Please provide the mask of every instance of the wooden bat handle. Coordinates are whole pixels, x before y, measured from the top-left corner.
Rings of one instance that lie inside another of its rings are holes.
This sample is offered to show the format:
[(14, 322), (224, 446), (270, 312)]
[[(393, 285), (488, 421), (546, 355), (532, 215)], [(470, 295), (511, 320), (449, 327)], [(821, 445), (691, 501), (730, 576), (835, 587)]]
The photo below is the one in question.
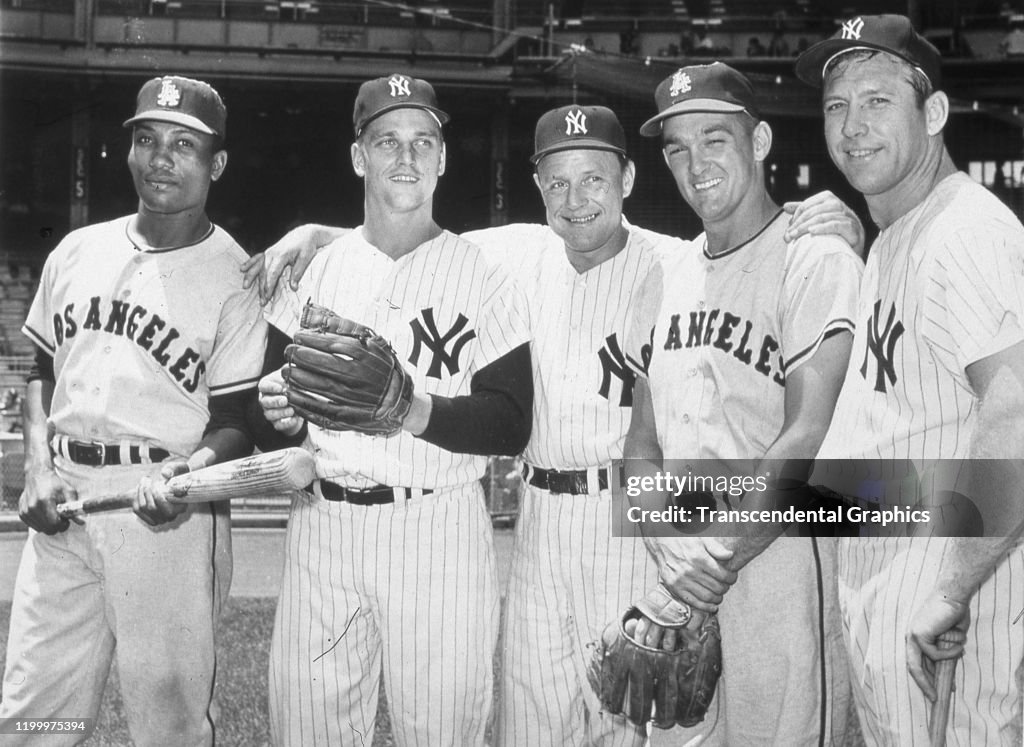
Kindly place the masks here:
[[(946, 730), (951, 702), (953, 683), (957, 659), (948, 659), (937, 662), (935, 668), (935, 683), (937, 698), (932, 710), (929, 726), (929, 737), (932, 747), (945, 747), (946, 737)], [(941, 649), (951, 649), (961, 641), (960, 633), (949, 631), (939, 636), (937, 640), (937, 646)]]
[(93, 498), (84, 499), (62, 503), (56, 506), (57, 515), (66, 519), (75, 514), (87, 514), (131, 507), (135, 493), (134, 489), (130, 492)]

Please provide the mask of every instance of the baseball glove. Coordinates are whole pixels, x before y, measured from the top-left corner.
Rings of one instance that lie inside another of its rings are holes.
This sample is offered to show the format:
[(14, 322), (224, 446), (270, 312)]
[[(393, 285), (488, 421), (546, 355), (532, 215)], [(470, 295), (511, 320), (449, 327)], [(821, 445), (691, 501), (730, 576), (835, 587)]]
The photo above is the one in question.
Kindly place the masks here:
[(387, 341), (371, 329), (318, 306), (307, 304), (300, 318), (301, 327), (285, 350), (287, 364), (281, 371), (286, 384), (288, 403), (298, 415), (323, 428), (331, 430), (349, 430), (374, 435), (392, 435), (399, 431), (411, 405), (413, 389), (412, 380)]
[[(711, 702), (721, 671), (721, 643), (717, 615), (709, 614), (696, 630), (686, 626), (691, 616), (690, 609), (672, 596), (664, 585), (660, 584), (625, 613), (623, 618), (608, 625), (596, 647), (588, 669), (588, 679), (598, 696), (604, 710), (612, 714), (620, 714), (639, 727), (652, 720), (655, 726), (665, 729), (678, 725), (689, 727), (702, 721)], [(677, 646), (673, 651), (649, 647), (633, 640), (626, 631), (626, 622), (639, 619), (642, 614), (660, 626), (676, 630)]]

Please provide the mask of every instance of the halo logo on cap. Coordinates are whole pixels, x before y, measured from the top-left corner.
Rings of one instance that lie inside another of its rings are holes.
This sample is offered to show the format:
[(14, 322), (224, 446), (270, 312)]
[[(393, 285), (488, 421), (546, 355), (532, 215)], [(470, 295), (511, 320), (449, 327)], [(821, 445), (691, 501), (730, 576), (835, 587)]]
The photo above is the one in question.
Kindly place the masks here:
[(399, 74), (394, 74), (388, 80), (389, 90), (391, 97), (407, 96), (411, 96), (410, 87), (410, 80), (406, 77)]
[(161, 88), (156, 99), (158, 106), (171, 108), (179, 106), (181, 98), (181, 93), (172, 80), (168, 78), (162, 80)]
[(673, 74), (669, 96), (675, 97), (683, 93), (689, 92), (692, 88), (692, 82), (689, 76), (683, 69), (679, 69)]
[(588, 134), (586, 122), (586, 115), (582, 110), (576, 109), (567, 113), (565, 117), (566, 127), (565, 133), (567, 136), (580, 135), (584, 135)]
[(864, 26), (863, 18), (858, 16), (857, 18), (847, 21), (843, 23), (841, 31), (843, 39), (847, 39), (860, 40), (862, 31)]

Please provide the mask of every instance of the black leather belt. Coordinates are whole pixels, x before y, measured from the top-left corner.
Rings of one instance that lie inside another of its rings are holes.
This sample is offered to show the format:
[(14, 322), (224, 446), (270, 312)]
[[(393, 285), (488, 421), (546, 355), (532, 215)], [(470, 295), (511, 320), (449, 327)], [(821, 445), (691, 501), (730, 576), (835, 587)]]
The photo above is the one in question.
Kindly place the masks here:
[[(141, 464), (146, 463), (143, 458), (141, 446), (135, 444), (129, 445), (129, 462), (124, 462), (121, 458), (121, 444), (106, 444), (99, 442), (82, 442), (69, 439), (62, 439), (59, 445), (59, 453), (75, 463), (88, 466), (108, 466), (126, 464)], [(150, 446), (148, 450), (149, 462), (158, 463), (168, 458), (170, 454), (167, 450)]]
[(597, 469), (597, 485), (592, 485), (588, 475), (589, 470), (567, 471), (551, 470), (527, 465), (524, 471), (524, 476), (530, 485), (547, 490), (553, 493), (580, 495), (592, 494), (609, 488), (609, 471), (606, 467)]
[[(409, 488), (396, 488), (382, 485), (364, 489), (351, 489), (320, 479), (319, 484), (321, 493), (324, 499), (330, 501), (351, 503), (357, 505), (380, 505), (394, 503), (396, 499), (396, 492), (406, 500), (414, 498), (413, 489)], [(422, 489), (415, 492), (421, 495), (429, 495), (434, 491), (430, 489)]]

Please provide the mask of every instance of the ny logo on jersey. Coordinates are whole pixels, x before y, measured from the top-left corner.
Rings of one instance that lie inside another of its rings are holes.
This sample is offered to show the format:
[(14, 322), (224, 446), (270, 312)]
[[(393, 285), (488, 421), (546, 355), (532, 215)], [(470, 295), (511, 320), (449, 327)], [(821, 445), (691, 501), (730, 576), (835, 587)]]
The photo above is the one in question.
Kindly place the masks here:
[(626, 363), (626, 359), (619, 345), (616, 334), (614, 333), (606, 338), (606, 344), (597, 352), (602, 366), (602, 382), (598, 393), (606, 399), (610, 400), (610, 388), (612, 375), (618, 378), (622, 386), (619, 401), (619, 407), (631, 407), (633, 402), (633, 392), (636, 376)]
[(860, 40), (864, 22), (861, 17), (858, 17), (842, 24), (842, 39), (847, 40)]
[[(413, 332), (413, 349), (408, 361), (414, 366), (418, 365), (421, 350), (424, 345), (434, 354), (426, 375), (437, 379), (441, 379), (441, 365), (446, 366), (449, 375), (454, 375), (460, 371), (459, 357), (464, 346), (477, 336), (473, 330), (462, 332), (469, 320), (460, 313), (451, 328), (443, 335), (439, 334), (434, 317), (434, 311), (432, 307), (422, 310), (423, 325), (418, 318), (409, 322)], [(457, 336), (449, 354), (445, 347)]]
[(681, 69), (672, 75), (669, 97), (673, 98), (683, 93), (689, 92), (692, 87), (692, 82), (687, 73)]
[(157, 105), (163, 107), (178, 107), (181, 95), (180, 91), (170, 79), (164, 79), (161, 84), (161, 88), (157, 97)]
[(388, 81), (390, 95), (394, 97), (410, 95), (410, 80), (404, 76), (396, 74), (390, 77)]
[(885, 394), (887, 378), (890, 385), (895, 384), (897, 379), (894, 366), (894, 355), (896, 343), (904, 331), (904, 325), (895, 319), (895, 305), (891, 304), (884, 327), (880, 330), (881, 299), (875, 302), (873, 315), (867, 322), (867, 345), (863, 364), (860, 369), (861, 375), (867, 380), (869, 355), (874, 355), (877, 365), (874, 390)]
[(577, 108), (567, 113), (565, 118), (566, 126), (566, 135), (584, 135), (588, 134), (588, 130), (586, 122), (586, 114)]

